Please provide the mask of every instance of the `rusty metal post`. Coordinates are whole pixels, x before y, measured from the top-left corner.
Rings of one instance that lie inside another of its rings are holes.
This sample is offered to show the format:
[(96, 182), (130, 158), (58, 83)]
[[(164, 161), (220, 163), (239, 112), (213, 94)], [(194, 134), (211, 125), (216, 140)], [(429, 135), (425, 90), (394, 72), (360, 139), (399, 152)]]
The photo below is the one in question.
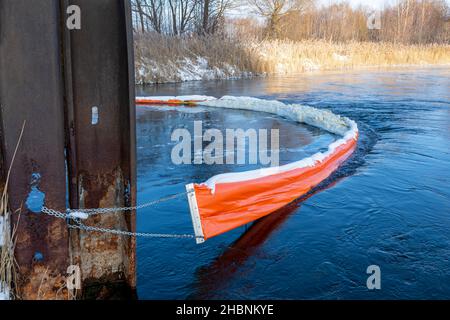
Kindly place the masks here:
[[(82, 275), (82, 298), (129, 298), (135, 296), (135, 239), (112, 235), (74, 231), (69, 233), (65, 221), (46, 216), (39, 212), (42, 205), (64, 212), (68, 194), (70, 208), (90, 208), (128, 206), (135, 204), (136, 184), (135, 161), (134, 64), (130, 4), (128, 0), (0, 0), (0, 134), (3, 168), (8, 168), (24, 119), (27, 123), (19, 153), (15, 161), (9, 188), (10, 205), (14, 209), (22, 208), (17, 240), (16, 255), (20, 269), (20, 281), (16, 284), (23, 299), (47, 299), (67, 297), (64, 290), (67, 267), (72, 264), (80, 266)], [(121, 213), (94, 218), (88, 224), (123, 230), (135, 231), (135, 212)], [(78, 5), (81, 9), (81, 30), (68, 30), (65, 26), (66, 10), (69, 5)]]
[[(68, 235), (65, 222), (40, 214), (39, 202), (45, 202), (47, 206), (64, 211), (66, 207), (66, 190), (63, 87), (60, 48), (60, 1), (52, 0), (31, 1), (27, 0), (0, 0), (0, 103), (4, 167), (9, 168), (23, 122), (27, 121), (22, 143), (15, 161), (8, 190), (11, 210), (21, 209), (21, 217), (17, 235), (16, 258), (20, 268), (20, 279), (16, 285), (22, 299), (43, 299), (64, 298), (62, 289), (65, 285), (65, 276), (68, 264)], [(15, 214), (13, 223), (18, 222)]]
[[(70, 175), (70, 203), (72, 208), (91, 208), (131, 206), (135, 204), (135, 138), (134, 67), (130, 1), (125, 0), (68, 0), (67, 4), (79, 6), (82, 13), (81, 30), (66, 31), (64, 51), (66, 59), (65, 68), (68, 114), (68, 125), (70, 129), (68, 160)], [(114, 235), (74, 231), (71, 235), (71, 252), (72, 262), (81, 266), (84, 298), (129, 298), (134, 296), (136, 284), (135, 275), (135, 239)], [(92, 225), (124, 230), (135, 230), (135, 212), (120, 213), (96, 217), (87, 222)]]
[(0, 101), (0, 197), (3, 192), (6, 178), (6, 174), (4, 168), (4, 160), (5, 162), (4, 155), (3, 136), (2, 125), (1, 106), (1, 98)]

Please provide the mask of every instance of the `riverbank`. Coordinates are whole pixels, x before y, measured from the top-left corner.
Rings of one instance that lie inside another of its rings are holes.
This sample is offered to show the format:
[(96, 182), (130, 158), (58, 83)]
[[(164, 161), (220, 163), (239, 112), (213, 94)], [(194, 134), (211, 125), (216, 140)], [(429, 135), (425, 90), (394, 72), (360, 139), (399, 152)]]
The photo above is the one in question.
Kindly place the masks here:
[(314, 71), (347, 70), (378, 67), (391, 68), (410, 66), (421, 66), (450, 65), (450, 45), (437, 44), (425, 45), (408, 45), (388, 43), (357, 42), (337, 43), (320, 40), (314, 41), (310, 40), (297, 42), (277, 40), (251, 41), (240, 41), (228, 38), (208, 37), (177, 38), (157, 35), (141, 35), (136, 38), (135, 46), (136, 58), (136, 83), (141, 84), (166, 83), (199, 80), (230, 79), (245, 78), (264, 75), (287, 75)]
[(143, 34), (135, 36), (135, 67), (137, 84), (170, 83), (197, 80), (232, 79), (252, 77), (258, 74), (253, 71), (251, 63), (252, 56), (240, 42), (226, 38), (224, 39), (215, 36), (182, 38), (178, 37), (169, 37), (157, 34)]

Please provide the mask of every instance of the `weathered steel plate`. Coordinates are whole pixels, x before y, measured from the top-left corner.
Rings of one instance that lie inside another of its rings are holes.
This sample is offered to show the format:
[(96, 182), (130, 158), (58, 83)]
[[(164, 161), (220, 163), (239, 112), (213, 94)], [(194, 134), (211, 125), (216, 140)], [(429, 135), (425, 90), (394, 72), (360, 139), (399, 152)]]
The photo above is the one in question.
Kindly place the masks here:
[[(81, 30), (70, 31), (70, 45), (66, 46), (66, 53), (70, 50), (71, 61), (70, 68), (72, 91), (71, 103), (74, 108), (67, 113), (73, 117), (68, 120), (72, 133), (69, 162), (71, 169), (71, 206), (78, 208), (120, 207), (135, 205), (135, 119), (133, 49), (129, 0), (73, 0), (68, 3), (80, 6), (82, 14)], [(94, 233), (77, 232), (71, 239), (75, 261), (80, 264), (85, 285), (85, 296), (94, 297), (100, 294), (104, 297), (109, 297), (108, 288), (102, 285), (103, 282), (123, 283), (132, 292), (135, 287), (135, 240), (127, 237)], [(135, 213), (119, 213), (93, 218), (87, 224), (124, 230), (135, 230)]]
[[(10, 205), (14, 211), (22, 208), (17, 241), (16, 256), (20, 269), (20, 281), (18, 285), (22, 299), (40, 299), (63, 298), (63, 291), (58, 290), (65, 286), (65, 276), (68, 263), (68, 236), (65, 222), (29, 210), (28, 205), (38, 212), (40, 200), (45, 200), (45, 205), (58, 210), (66, 210), (66, 193), (63, 87), (60, 50), (60, 10), (59, 1), (51, 0), (30, 1), (26, 0), (0, 0), (0, 99), (5, 167), (9, 167), (23, 122), (27, 121), (22, 143), (15, 161), (9, 186)], [(14, 214), (14, 222), (18, 221), (18, 216)]]

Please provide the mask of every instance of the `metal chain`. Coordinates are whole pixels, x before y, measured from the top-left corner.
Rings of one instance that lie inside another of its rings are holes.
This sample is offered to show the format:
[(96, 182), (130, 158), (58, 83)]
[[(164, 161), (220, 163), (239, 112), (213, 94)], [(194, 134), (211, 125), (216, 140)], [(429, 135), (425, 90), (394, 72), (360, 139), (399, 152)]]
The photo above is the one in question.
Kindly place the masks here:
[(198, 238), (194, 235), (182, 234), (164, 234), (154, 233), (136, 232), (132, 232), (112, 229), (104, 228), (89, 226), (85, 225), (78, 221), (76, 225), (70, 224), (69, 228), (73, 229), (77, 229), (85, 231), (98, 232), (125, 236), (136, 237), (159, 238), (188, 238), (193, 239)]
[(41, 211), (43, 213), (47, 214), (47, 215), (62, 219), (66, 219), (68, 214), (60, 212), (52, 209), (46, 208), (48, 207), (43, 207)]
[(87, 214), (90, 216), (100, 214), (106, 214), (118, 212), (130, 211), (142, 209), (149, 207), (171, 200), (178, 198), (187, 194), (186, 192), (182, 192), (174, 195), (169, 196), (152, 201), (136, 206), (125, 207), (109, 208), (86, 209), (72, 209), (68, 210), (69, 214), (71, 212), (82, 212)]
[(159, 238), (191, 238), (189, 239), (202, 238), (193, 235), (185, 234), (163, 234), (157, 233), (135, 232), (126, 231), (90, 226), (83, 224), (80, 219), (75, 219), (70, 216), (70, 213), (75, 212), (82, 212), (88, 214), (89, 217), (95, 215), (136, 210), (146, 208), (167, 201), (174, 199), (186, 194), (186, 192), (181, 193), (159, 199), (136, 206), (129, 207), (109, 208), (87, 209), (78, 209), (76, 210), (70, 209), (65, 213), (45, 207), (43, 207), (41, 212), (53, 217), (73, 221), (77, 224), (72, 224), (68, 223), (69, 228), (87, 231), (105, 233), (125, 236), (136, 237)]

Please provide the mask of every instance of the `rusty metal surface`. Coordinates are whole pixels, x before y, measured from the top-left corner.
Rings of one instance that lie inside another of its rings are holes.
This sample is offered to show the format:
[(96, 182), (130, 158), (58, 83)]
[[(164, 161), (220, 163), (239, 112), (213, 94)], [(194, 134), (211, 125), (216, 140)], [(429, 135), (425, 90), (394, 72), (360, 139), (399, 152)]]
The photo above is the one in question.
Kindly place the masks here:
[[(0, 109), (0, 198), (3, 193), (6, 177), (6, 172), (4, 166), (4, 161), (5, 161), (4, 157), (3, 134), (2, 129), (2, 125), (1, 106)], [(0, 98), (0, 102), (1, 104), (1, 100)]]
[[(71, 78), (65, 83), (71, 86), (68, 90), (68, 125), (71, 130), (69, 158), (70, 174), (70, 203), (73, 208), (121, 207), (135, 204), (135, 128), (133, 51), (129, 0), (68, 0), (68, 4), (81, 6), (82, 14), (82, 28), (65, 35), (70, 43), (65, 45), (65, 57), (70, 56), (70, 65), (66, 67), (66, 76)], [(74, 231), (70, 238), (72, 251), (73, 261), (80, 265), (85, 286), (84, 295), (108, 297), (108, 287), (101, 282), (121, 282), (133, 292), (135, 288), (135, 240), (120, 236)], [(135, 230), (135, 213), (127, 214), (120, 213), (93, 218), (87, 224), (125, 230)], [(98, 121), (93, 121), (93, 107), (98, 111)]]
[(42, 0), (38, 1), (20, 0), (0, 0), (0, 93), (2, 137), (4, 150), (5, 167), (9, 167), (14, 149), (24, 120), (27, 122), (21, 146), (14, 165), (9, 187), (10, 204), (13, 210), (23, 208), (18, 231), (16, 255), (20, 270), (19, 292), (24, 299), (44, 299), (63, 298), (66, 272), (68, 264), (68, 235), (64, 221), (56, 220), (38, 213), (34, 213), (27, 209), (26, 202), (32, 187), (45, 195), (45, 205), (60, 210), (65, 210), (66, 192), (63, 91), (60, 54), (60, 8), (58, 0)]
[[(136, 116), (135, 71), (133, 28), (131, 2), (128, 0), (124, 0), (124, 4), (126, 32), (128, 67), (128, 97), (130, 128), (129, 142), (130, 154), (129, 165), (130, 177), (129, 203), (134, 206), (137, 204), (137, 149)], [(137, 288), (136, 277), (137, 268), (136, 257), (136, 238), (131, 238), (130, 248), (131, 252), (129, 255), (129, 274), (130, 272), (129, 282), (132, 288)], [(136, 231), (136, 212), (134, 212), (132, 217), (129, 221), (130, 227), (131, 230)]]
[[(26, 204), (31, 191), (45, 195), (45, 206), (64, 212), (66, 205), (66, 177), (68, 183), (69, 201), (72, 208), (93, 208), (136, 205), (134, 75), (134, 69), (130, 3), (126, 0), (42, 0), (38, 1), (20, 0), (0, 0), (0, 150), (0, 171), (9, 166), (23, 121), (28, 120), (19, 153), (15, 161), (9, 192), (12, 209), (22, 208), (16, 252), (21, 278), (18, 284), (22, 298), (29, 299), (65, 298), (65, 275), (68, 264), (80, 264), (85, 297), (105, 299), (131, 297), (135, 294), (135, 240), (118, 236), (77, 232), (69, 234), (63, 221), (28, 211)], [(117, 229), (135, 231), (135, 213), (126, 215), (120, 214), (94, 218), (89, 223)], [(65, 27), (65, 10), (71, 4), (80, 5), (82, 12), (82, 30), (68, 31)], [(94, 106), (98, 112), (98, 121), (93, 122), (92, 112)]]

